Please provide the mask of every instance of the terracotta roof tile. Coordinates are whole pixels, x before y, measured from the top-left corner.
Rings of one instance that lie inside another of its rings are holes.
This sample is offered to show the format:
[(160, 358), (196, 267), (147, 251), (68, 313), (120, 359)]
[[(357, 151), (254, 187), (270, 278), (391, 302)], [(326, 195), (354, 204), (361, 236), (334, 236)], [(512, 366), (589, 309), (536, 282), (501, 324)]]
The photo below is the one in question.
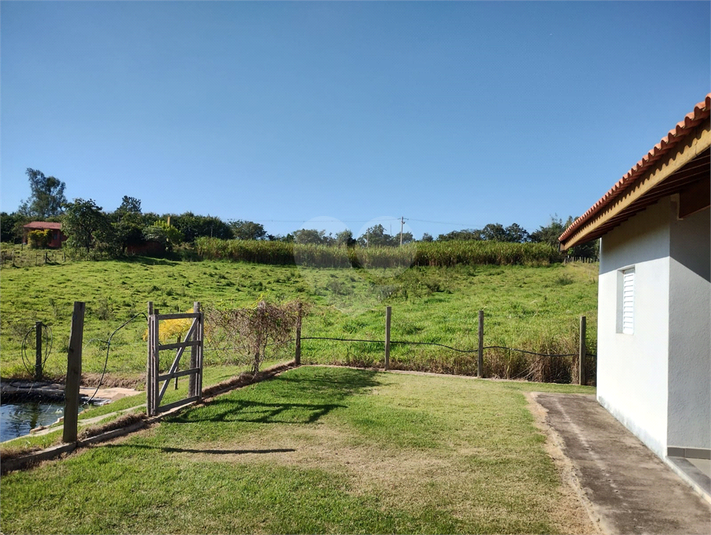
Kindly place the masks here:
[(31, 229), (44, 229), (61, 230), (61, 223), (55, 222), (50, 222), (34, 221), (24, 225), (24, 228)]
[(691, 130), (711, 115), (711, 93), (709, 93), (704, 100), (696, 104), (693, 110), (681, 121), (634, 166), (601, 198), (586, 212), (572, 223), (559, 238), (561, 242), (569, 238), (582, 226), (601, 210), (612, 202), (639, 179), (648, 168), (689, 134)]

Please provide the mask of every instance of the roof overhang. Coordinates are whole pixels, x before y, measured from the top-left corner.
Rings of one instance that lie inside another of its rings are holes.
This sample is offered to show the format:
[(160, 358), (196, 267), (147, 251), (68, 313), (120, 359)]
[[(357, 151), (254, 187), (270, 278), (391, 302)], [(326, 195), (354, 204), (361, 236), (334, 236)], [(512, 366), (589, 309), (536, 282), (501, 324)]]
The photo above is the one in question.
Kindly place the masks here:
[(679, 193), (679, 217), (684, 217), (709, 207), (711, 195), (709, 188), (711, 172), (710, 162), (711, 130), (711, 93), (703, 101), (696, 105), (693, 111), (681, 122), (610, 190), (582, 216), (575, 221), (559, 238), (561, 251), (600, 237), (634, 215), (665, 196)]

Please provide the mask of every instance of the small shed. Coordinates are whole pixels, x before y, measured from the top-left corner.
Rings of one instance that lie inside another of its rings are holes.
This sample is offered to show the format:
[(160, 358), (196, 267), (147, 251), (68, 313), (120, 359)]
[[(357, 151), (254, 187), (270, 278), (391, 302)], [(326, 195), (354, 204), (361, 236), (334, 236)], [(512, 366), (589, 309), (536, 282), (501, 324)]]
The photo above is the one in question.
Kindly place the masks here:
[(23, 226), (23, 244), (28, 244), (28, 235), (30, 231), (37, 230), (48, 230), (51, 232), (48, 247), (53, 248), (61, 248), (62, 244), (68, 238), (61, 232), (61, 223), (55, 222), (33, 221)]
[(698, 459), (703, 466), (711, 457), (711, 320), (710, 157), (711, 133), (710, 128), (711, 94), (709, 94), (599, 200), (559, 237), (562, 250), (600, 237), (600, 258), (598, 300), (598, 333), (597, 400), (614, 416), (671, 466), (675, 463), (668, 458)]

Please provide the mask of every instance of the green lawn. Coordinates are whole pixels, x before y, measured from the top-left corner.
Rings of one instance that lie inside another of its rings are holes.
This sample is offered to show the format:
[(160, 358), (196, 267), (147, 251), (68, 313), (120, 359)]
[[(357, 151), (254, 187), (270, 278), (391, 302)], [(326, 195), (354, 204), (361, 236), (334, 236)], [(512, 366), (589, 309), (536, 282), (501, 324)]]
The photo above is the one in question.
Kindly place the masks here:
[[(101, 341), (133, 315), (144, 311), (150, 299), (161, 312), (186, 311), (195, 300), (214, 306), (245, 306), (262, 297), (278, 301), (300, 299), (311, 305), (311, 313), (304, 322), (303, 336), (327, 336), (384, 339), (384, 306), (393, 306), (392, 339), (442, 343), (470, 349), (477, 346), (477, 310), (486, 310), (485, 345), (498, 345), (551, 353), (576, 353), (579, 314), (588, 316), (587, 344), (592, 353), (595, 349), (597, 264), (556, 264), (542, 267), (502, 266), (416, 267), (404, 270), (316, 268), (262, 265), (221, 261), (191, 262), (140, 258), (122, 261), (81, 261), (55, 265), (15, 268), (5, 263), (0, 272), (0, 340), (3, 350), (0, 372), (3, 378), (30, 375), (22, 361), (22, 338), (37, 320), (52, 325), (53, 351), (47, 362), (47, 374), (60, 378), (64, 375), (72, 305), (75, 300), (87, 301), (87, 310), (84, 339), (84, 372), (99, 374), (104, 367), (105, 351)], [(115, 336), (107, 367), (112, 378), (136, 382), (145, 372), (146, 348), (142, 338), (146, 325), (141, 316)], [(475, 358), (432, 347), (393, 345), (391, 358), (393, 367), (466, 374), (474, 372)], [(383, 344), (342, 344), (305, 340), (303, 357), (306, 362), (378, 365), (383, 361)], [(484, 355), (488, 374), (503, 376), (525, 375), (527, 363), (519, 355), (491, 350)], [(242, 362), (242, 356), (208, 350), (205, 356), (206, 365), (233, 365)]]
[(83, 450), (63, 461), (51, 462), (32, 470), (2, 477), (2, 533), (403, 533), (578, 533), (590, 530), (579, 504), (566, 490), (543, 446), (545, 439), (534, 425), (521, 390), (540, 389), (570, 392), (593, 392), (590, 387), (491, 381), (322, 367), (301, 367), (276, 378), (222, 395), (205, 406), (188, 409), (152, 428), (107, 445)]

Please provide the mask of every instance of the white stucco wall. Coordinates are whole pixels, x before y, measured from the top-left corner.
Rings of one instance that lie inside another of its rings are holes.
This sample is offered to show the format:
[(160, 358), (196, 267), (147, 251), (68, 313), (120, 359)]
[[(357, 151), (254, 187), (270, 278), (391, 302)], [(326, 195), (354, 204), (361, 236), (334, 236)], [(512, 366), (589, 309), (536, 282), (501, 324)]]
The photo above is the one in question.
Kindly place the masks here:
[[(658, 455), (665, 457), (667, 445), (667, 426), (670, 264), (670, 221), (674, 207), (668, 197), (629, 219), (602, 237), (600, 251), (600, 268), (598, 306), (598, 339), (597, 398), (601, 404)], [(619, 333), (617, 323), (619, 270), (635, 267), (634, 334)]]
[(683, 220), (672, 219), (670, 227), (671, 251), (670, 266), (669, 363), (668, 367), (669, 389), (668, 430), (668, 446), (711, 449), (711, 336), (709, 330), (711, 323), (711, 260), (710, 211), (706, 209)]

